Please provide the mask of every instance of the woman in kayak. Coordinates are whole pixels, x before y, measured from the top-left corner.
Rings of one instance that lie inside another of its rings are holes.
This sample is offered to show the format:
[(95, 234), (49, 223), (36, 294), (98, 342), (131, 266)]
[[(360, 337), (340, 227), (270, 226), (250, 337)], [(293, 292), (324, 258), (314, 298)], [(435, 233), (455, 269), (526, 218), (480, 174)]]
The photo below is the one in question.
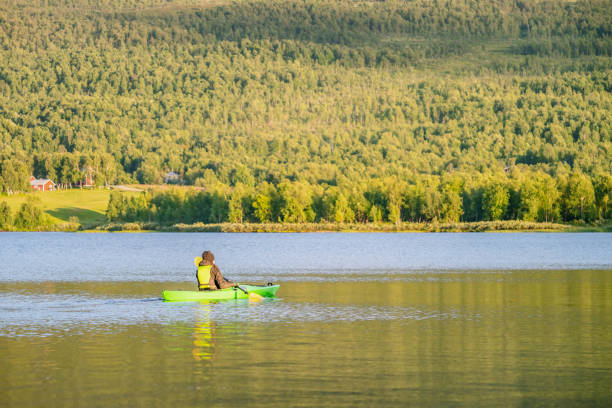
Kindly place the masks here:
[(223, 277), (220, 270), (215, 263), (214, 256), (211, 251), (204, 251), (198, 263), (199, 256), (196, 260), (196, 264), (198, 268), (196, 273), (196, 277), (198, 284), (198, 288), (200, 291), (205, 290), (212, 290), (223, 289), (233, 287), (238, 287), (238, 284), (235, 284)]

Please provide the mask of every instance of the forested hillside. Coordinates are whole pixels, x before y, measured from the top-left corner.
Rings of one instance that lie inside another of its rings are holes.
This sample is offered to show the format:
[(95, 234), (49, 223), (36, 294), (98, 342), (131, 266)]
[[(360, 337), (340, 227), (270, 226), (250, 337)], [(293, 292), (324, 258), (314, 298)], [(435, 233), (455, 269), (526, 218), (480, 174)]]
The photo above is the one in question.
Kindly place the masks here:
[(149, 193), (137, 200), (114, 196), (109, 206), (108, 220), (176, 222), (269, 221), (469, 221), (507, 219), (547, 221), (611, 219), (612, 169), (612, 1), (466, 0), (365, 1), (357, 0), (251, 0), (247, 1), (143, 0), (0, 0), (0, 189), (6, 192), (26, 190), (29, 174), (50, 178), (61, 184), (78, 183), (89, 170), (99, 185), (134, 182), (160, 184), (168, 171), (176, 171), (185, 184), (206, 187), (204, 192)]

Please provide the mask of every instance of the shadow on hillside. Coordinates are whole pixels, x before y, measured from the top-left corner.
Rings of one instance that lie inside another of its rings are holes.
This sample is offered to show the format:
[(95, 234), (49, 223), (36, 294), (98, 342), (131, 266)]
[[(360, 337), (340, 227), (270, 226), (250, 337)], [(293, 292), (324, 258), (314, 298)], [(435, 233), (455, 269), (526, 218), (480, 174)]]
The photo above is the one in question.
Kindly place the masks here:
[(94, 211), (87, 209), (75, 207), (63, 207), (50, 210), (45, 210), (48, 214), (63, 221), (68, 222), (71, 217), (78, 217), (80, 224), (87, 223), (105, 222), (105, 215), (102, 213)]
[[(306, 41), (324, 44), (339, 44), (352, 45), (372, 42), (372, 36), (380, 35), (386, 32), (384, 25), (389, 23), (388, 11), (370, 7), (356, 7), (351, 3), (322, 3), (317, 7), (298, 2), (264, 4), (260, 2), (228, 3), (202, 7), (184, 6), (154, 8), (143, 10), (126, 10), (119, 12), (106, 13), (107, 18), (132, 21), (140, 21), (157, 29), (150, 31), (148, 40), (171, 40), (165, 37), (165, 32), (188, 33), (192, 40), (208, 41), (210, 35), (217, 40), (240, 41), (244, 39), (255, 40), (287, 40)], [(394, 32), (401, 28), (394, 27)]]

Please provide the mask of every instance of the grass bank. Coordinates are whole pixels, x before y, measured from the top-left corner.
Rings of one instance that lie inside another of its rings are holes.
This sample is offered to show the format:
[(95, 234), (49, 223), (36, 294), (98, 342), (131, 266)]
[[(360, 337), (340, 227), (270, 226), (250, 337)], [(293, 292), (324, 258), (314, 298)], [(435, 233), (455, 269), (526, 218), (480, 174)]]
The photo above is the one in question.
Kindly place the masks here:
[[(107, 222), (105, 214), (111, 190), (103, 189), (68, 189), (63, 190), (40, 192), (32, 192), (0, 197), (0, 202), (6, 202), (14, 215), (25, 201), (30, 200), (46, 214), (47, 221), (45, 225), (41, 225), (37, 230), (44, 231), (58, 231), (94, 228)], [(138, 194), (137, 192), (131, 193), (126, 191), (126, 194)]]

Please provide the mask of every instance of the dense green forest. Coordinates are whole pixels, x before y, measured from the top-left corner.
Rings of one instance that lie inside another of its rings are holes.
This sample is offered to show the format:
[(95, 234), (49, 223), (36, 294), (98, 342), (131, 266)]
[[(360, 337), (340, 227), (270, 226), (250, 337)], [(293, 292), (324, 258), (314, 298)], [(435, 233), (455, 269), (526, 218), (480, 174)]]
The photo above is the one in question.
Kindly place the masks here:
[(168, 171), (176, 171), (184, 184), (204, 187), (204, 191), (145, 192), (140, 198), (112, 197), (107, 214), (109, 221), (204, 222), (261, 222), (470, 221), (512, 219), (543, 221), (599, 220), (612, 218), (609, 202), (612, 195), (612, 1), (468, 0), (363, 1), (359, 0), (250, 0), (246, 1), (142, 0), (5, 0), (0, 3), (0, 189), (6, 193), (28, 190), (28, 175), (50, 178), (62, 185), (78, 184), (87, 172), (94, 175), (97, 186), (124, 183), (160, 184)]

